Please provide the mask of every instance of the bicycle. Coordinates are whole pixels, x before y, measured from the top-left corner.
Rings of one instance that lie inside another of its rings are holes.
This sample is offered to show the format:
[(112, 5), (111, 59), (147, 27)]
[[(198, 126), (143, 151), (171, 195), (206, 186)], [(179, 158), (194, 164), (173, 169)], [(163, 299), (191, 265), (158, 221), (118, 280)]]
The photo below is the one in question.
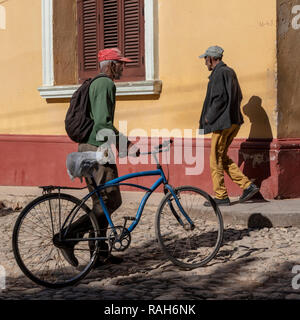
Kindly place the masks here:
[[(109, 247), (109, 251), (124, 251), (129, 247), (131, 240), (131, 234), (139, 222), (147, 201), (151, 195), (163, 183), (165, 194), (158, 207), (155, 218), (155, 233), (159, 246), (167, 258), (174, 264), (180, 267), (190, 269), (197, 268), (205, 265), (215, 257), (222, 243), (223, 235), (223, 221), (221, 213), (213, 198), (208, 194), (200, 189), (192, 186), (182, 186), (174, 188), (169, 184), (157, 157), (158, 153), (169, 151), (171, 141), (167, 141), (155, 147), (152, 151), (140, 153), (146, 155), (151, 154), (155, 159), (157, 166), (156, 170), (152, 170), (132, 173), (119, 177), (101, 185), (97, 185), (93, 177), (93, 171), (97, 163), (89, 163), (86, 169), (92, 180), (95, 189), (80, 200), (72, 195), (60, 192), (64, 189), (84, 189), (78, 188), (55, 186), (46, 186), (42, 187), (45, 194), (33, 200), (23, 209), (18, 217), (13, 230), (12, 245), (16, 261), (23, 273), (34, 282), (47, 288), (59, 288), (76, 284), (92, 270), (101, 250), (99, 242), (105, 240)], [(117, 225), (112, 221), (114, 213), (111, 218), (103, 201), (103, 190), (114, 185), (137, 187), (145, 192), (137, 211), (135, 217), (125, 216), (123, 225)], [(95, 192), (97, 195), (109, 224), (106, 237), (100, 236), (100, 230), (96, 219), (92, 211), (86, 203)], [(74, 267), (68, 263), (61, 253), (60, 244), (74, 243), (74, 253), (78, 261), (78, 266)], [(126, 182), (126, 180), (144, 176), (160, 176), (150, 188), (140, 185)], [(77, 233), (75, 237), (67, 233), (71, 224), (83, 222), (88, 221), (89, 229)], [(211, 207), (202, 206), (204, 201), (210, 201)], [(132, 223), (127, 227), (128, 220)], [(52, 193), (55, 189), (59, 192)]]

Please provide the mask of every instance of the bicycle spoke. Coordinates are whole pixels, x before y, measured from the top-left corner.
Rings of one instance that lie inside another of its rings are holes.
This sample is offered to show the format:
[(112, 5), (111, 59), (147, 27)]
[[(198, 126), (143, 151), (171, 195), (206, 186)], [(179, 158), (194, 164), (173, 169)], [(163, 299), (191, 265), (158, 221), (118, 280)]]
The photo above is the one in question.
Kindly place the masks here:
[(169, 201), (175, 203), (173, 196), (169, 194), (163, 200), (156, 216), (156, 231), (160, 246), (170, 260), (176, 264), (185, 267), (195, 267), (204, 265), (214, 257), (219, 249), (222, 239), (223, 229), (222, 218), (219, 211), (215, 211), (212, 207), (208, 209), (202, 205), (207, 200), (208, 196), (202, 191), (193, 187), (186, 186), (177, 189), (177, 194), (178, 200), (185, 213), (193, 221), (194, 225), (193, 229), (188, 230), (179, 224), (172, 210), (176, 211), (176, 213), (186, 226), (188, 221), (178, 205), (174, 209), (169, 205)]
[[(66, 286), (76, 282), (90, 271), (91, 263), (89, 241), (82, 241), (75, 245), (74, 250), (74, 254), (78, 262), (78, 268), (71, 266), (62, 254), (61, 249), (55, 247), (53, 237), (54, 235), (59, 233), (61, 224), (66, 219), (73, 208), (80, 205), (81, 201), (69, 195), (61, 194), (51, 194), (40, 197), (33, 201), (31, 206), (27, 206), (20, 214), (15, 226), (13, 236), (13, 249), (19, 265), (23, 272), (31, 279), (39, 284), (53, 288)], [(90, 213), (89, 208), (83, 205), (76, 214), (76, 220), (85, 215), (91, 220), (91, 231), (98, 237), (97, 229), (98, 228), (96, 220)], [(71, 234), (68, 238), (75, 238)], [(98, 244), (96, 241), (96, 248)]]

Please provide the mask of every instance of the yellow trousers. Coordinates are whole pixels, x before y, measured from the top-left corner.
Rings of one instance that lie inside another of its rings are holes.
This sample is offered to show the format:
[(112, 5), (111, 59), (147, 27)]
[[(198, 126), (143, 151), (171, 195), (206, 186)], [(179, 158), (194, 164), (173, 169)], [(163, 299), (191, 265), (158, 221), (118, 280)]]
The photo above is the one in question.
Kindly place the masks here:
[(210, 165), (212, 179), (214, 192), (217, 199), (224, 199), (228, 197), (227, 189), (226, 189), (224, 181), (224, 170), (228, 175), (232, 181), (239, 185), (240, 189), (245, 189), (249, 187), (252, 182), (243, 174), (239, 168), (227, 155), (228, 149), (234, 138), (237, 134), (240, 128), (239, 125), (234, 124), (228, 129), (220, 130), (213, 132), (211, 142)]

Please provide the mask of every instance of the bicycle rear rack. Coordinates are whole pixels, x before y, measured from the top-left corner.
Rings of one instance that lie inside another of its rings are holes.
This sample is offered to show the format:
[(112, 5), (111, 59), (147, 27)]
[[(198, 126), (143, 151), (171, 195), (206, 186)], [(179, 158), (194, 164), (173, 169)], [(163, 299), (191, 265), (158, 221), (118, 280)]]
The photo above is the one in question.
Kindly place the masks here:
[(58, 191), (60, 194), (60, 190), (82, 190), (87, 188), (87, 186), (85, 187), (80, 188), (78, 187), (72, 187), (60, 186), (56, 186), (50, 185), (48, 186), (39, 186), (39, 188), (43, 189), (43, 194), (45, 194), (53, 192), (54, 190), (58, 190)]

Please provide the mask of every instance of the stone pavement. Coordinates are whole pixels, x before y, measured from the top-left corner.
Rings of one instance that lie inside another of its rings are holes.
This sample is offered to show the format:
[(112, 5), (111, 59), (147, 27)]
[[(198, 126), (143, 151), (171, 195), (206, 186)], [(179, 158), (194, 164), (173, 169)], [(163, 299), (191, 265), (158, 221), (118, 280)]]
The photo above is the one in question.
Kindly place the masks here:
[[(5, 289), (0, 290), (0, 300), (123, 300), (155, 300), (250, 299), (300, 299), (300, 199), (288, 200), (280, 200), (256, 203), (234, 204), (230, 207), (221, 207), (225, 227), (223, 244), (215, 258), (205, 266), (194, 270), (183, 270), (166, 260), (155, 239), (154, 218), (160, 195), (156, 195), (147, 205), (140, 223), (133, 233), (131, 246), (124, 252), (120, 254), (126, 260), (120, 265), (110, 265), (93, 271), (76, 286), (57, 290), (40, 287), (25, 277), (15, 262), (12, 251), (11, 238), (13, 226), (21, 208), (34, 194), (30, 194), (23, 198), (19, 195), (13, 195), (8, 188), (3, 199), (4, 190), (0, 190), (2, 205), (0, 209), (0, 265), (4, 267), (6, 273), (5, 282)], [(133, 201), (134, 197), (127, 196), (124, 206)]]

